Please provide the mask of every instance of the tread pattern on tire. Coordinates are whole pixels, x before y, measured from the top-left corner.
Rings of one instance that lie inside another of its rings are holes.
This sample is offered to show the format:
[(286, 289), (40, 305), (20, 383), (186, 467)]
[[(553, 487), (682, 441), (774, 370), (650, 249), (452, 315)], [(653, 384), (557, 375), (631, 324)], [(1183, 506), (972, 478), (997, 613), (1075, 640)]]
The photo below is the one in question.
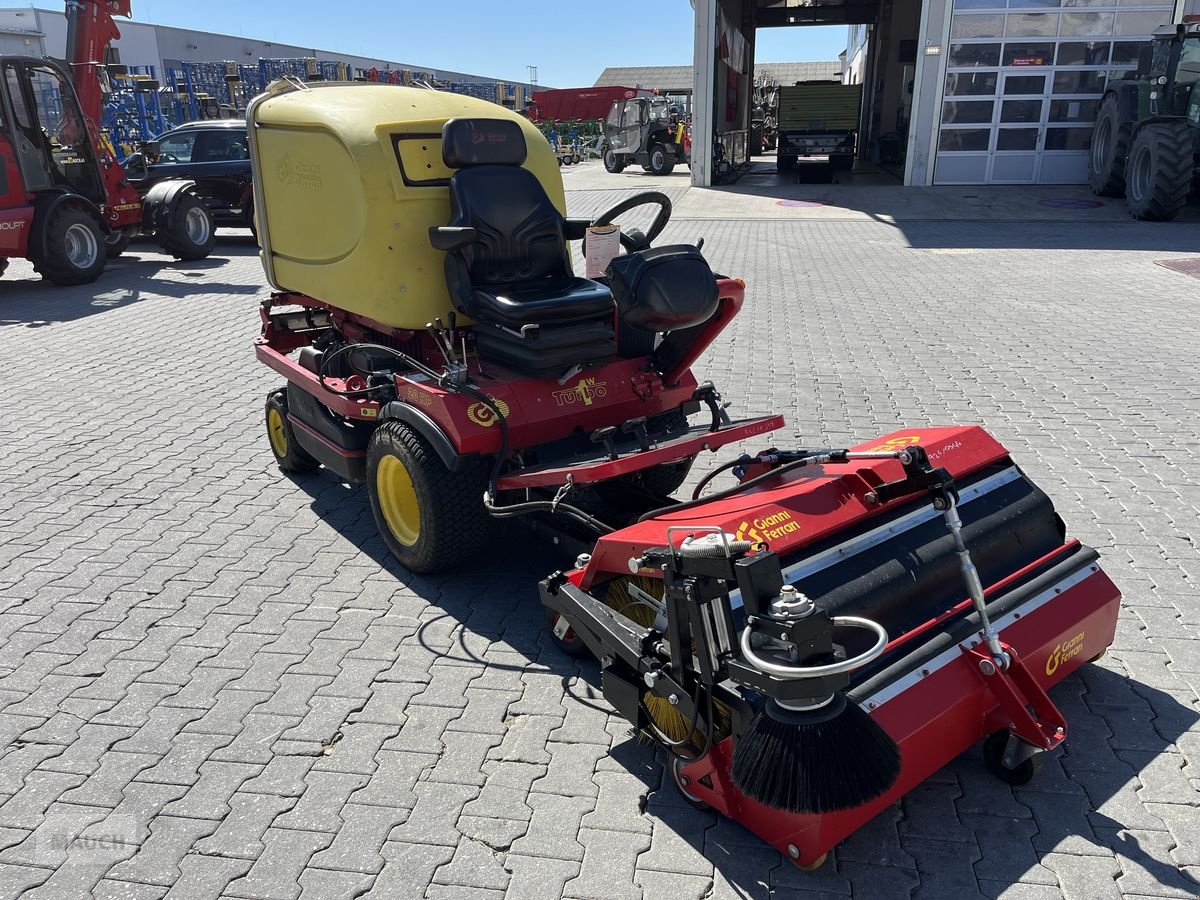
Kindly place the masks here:
[[(1126, 162), (1129, 152), (1133, 125), (1132, 121), (1121, 119), (1119, 96), (1110, 93), (1102, 103), (1097, 115), (1097, 125), (1106, 117), (1110, 119), (1112, 153), (1106, 161), (1104, 171), (1099, 173), (1093, 169), (1091, 159), (1089, 154), (1089, 185), (1093, 193), (1100, 196), (1123, 197), (1126, 191)], [(1097, 131), (1093, 128), (1093, 141)]]
[(211, 252), (215, 243), (215, 223), (210, 219), (210, 231), (208, 239), (203, 248), (196, 248), (186, 237), (186, 221), (187, 205), (205, 206), (203, 200), (193, 194), (185, 192), (179, 195), (177, 199), (179, 206), (175, 213), (172, 226), (164, 231), (161, 240), (162, 248), (169, 254), (183, 261), (195, 261), (206, 258)]
[[(492, 529), (492, 521), (482, 503), (485, 478), (481, 467), (458, 472), (448, 470), (426, 440), (406, 424), (395, 420), (382, 423), (372, 436), (368, 446), (367, 469), (372, 511), (378, 528), (393, 556), (413, 572), (423, 574), (446, 571), (481, 551)], [(385, 453), (397, 455), (404, 461), (420, 497), (424, 492), (430, 502), (422, 510), (421, 535), (414, 548), (403, 548), (394, 541), (382, 516), (374, 486), (378, 462)]]
[(269, 393), (266, 402), (266, 415), (273, 408), (277, 408), (283, 417), (288, 444), (288, 456), (282, 459), (276, 455), (273, 447), (268, 439), (268, 444), (281, 470), (285, 472), (304, 472), (316, 470), (321, 464), (296, 442), (293, 430), (288, 419), (287, 388), (277, 388)]
[(1147, 124), (1135, 136), (1130, 153), (1130, 162), (1134, 161), (1142, 147), (1146, 146), (1151, 155), (1152, 166), (1150, 192), (1143, 198), (1127, 197), (1130, 212), (1135, 218), (1160, 221), (1173, 219), (1186, 203), (1194, 172), (1194, 161), (1191, 128), (1186, 121), (1166, 121)]

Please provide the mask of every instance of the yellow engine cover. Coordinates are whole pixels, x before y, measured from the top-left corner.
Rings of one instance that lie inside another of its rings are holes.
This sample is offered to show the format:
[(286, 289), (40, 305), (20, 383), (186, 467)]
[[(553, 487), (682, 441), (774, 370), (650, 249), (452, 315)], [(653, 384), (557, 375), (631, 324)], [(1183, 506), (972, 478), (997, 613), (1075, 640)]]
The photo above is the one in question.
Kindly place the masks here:
[(444, 278), (444, 253), (431, 247), (427, 229), (450, 222), (448, 181), (453, 173), (442, 162), (441, 128), (448, 119), (463, 117), (513, 120), (521, 123), (528, 149), (525, 167), (538, 178), (551, 201), (565, 216), (565, 199), (558, 163), (547, 141), (531, 123), (501, 106), (465, 96), (419, 88), (374, 83), (298, 85), (278, 81), (250, 105), (247, 113), (254, 164), (255, 204), (264, 268), (275, 289), (298, 292), (395, 328), (416, 329), (453, 309)]

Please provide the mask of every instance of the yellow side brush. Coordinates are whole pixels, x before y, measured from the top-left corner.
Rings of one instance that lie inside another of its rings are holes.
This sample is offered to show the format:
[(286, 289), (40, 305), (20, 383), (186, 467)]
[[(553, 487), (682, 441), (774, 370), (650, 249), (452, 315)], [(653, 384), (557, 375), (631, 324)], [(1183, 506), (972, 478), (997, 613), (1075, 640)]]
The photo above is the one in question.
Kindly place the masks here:
[[(642, 627), (653, 627), (659, 611), (636, 592), (629, 589), (631, 585), (658, 601), (664, 596), (664, 585), (661, 580), (642, 576), (627, 576), (610, 581), (603, 601), (606, 605)], [(660, 733), (672, 742), (679, 743), (689, 738), (690, 719), (666, 699), (646, 691), (641, 698), (647, 714)], [(718, 701), (713, 702), (713, 742), (721, 740), (731, 732), (732, 716), (729, 708)], [(704, 735), (697, 729), (690, 734), (691, 739), (698, 747), (704, 743)]]

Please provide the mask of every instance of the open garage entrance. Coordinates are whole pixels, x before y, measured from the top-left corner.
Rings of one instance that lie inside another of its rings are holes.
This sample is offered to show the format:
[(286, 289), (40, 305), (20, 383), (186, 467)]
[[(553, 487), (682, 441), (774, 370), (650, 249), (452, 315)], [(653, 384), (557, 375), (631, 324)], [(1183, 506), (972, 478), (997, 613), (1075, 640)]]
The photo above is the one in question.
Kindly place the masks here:
[[(854, 149), (855, 165), (847, 180), (860, 179), (910, 185), (1085, 184), (1093, 120), (1107, 81), (1136, 74), (1155, 29), (1180, 18), (1173, 0), (922, 0), (696, 0), (693, 184), (717, 184), (728, 169), (750, 165), (756, 35), (763, 29), (839, 25), (848, 29), (841, 75), (843, 83), (862, 85)], [(765, 161), (752, 166), (755, 179), (765, 177)]]

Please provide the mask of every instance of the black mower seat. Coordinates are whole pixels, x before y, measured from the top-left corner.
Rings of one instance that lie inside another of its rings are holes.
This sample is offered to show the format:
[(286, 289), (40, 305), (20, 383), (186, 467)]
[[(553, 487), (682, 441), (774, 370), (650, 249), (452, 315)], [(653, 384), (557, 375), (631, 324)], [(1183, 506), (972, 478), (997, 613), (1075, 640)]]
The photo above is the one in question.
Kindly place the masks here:
[[(528, 153), (522, 128), (515, 120), (451, 119), (442, 128), (442, 149), (445, 166), (456, 171), (450, 180), (451, 220), (449, 226), (429, 229), (432, 245), (446, 251), (447, 286), (457, 308), (480, 324), (476, 330), (478, 350), (514, 368), (541, 375), (554, 369), (562, 358), (583, 366), (609, 361), (615, 354), (614, 301), (611, 291), (603, 284), (572, 275), (567, 244), (568, 223), (550, 200), (537, 177), (522, 166)], [(548, 356), (539, 352), (538, 341), (554, 346), (556, 352)], [(571, 222), (572, 237), (582, 237), (582, 224)]]

